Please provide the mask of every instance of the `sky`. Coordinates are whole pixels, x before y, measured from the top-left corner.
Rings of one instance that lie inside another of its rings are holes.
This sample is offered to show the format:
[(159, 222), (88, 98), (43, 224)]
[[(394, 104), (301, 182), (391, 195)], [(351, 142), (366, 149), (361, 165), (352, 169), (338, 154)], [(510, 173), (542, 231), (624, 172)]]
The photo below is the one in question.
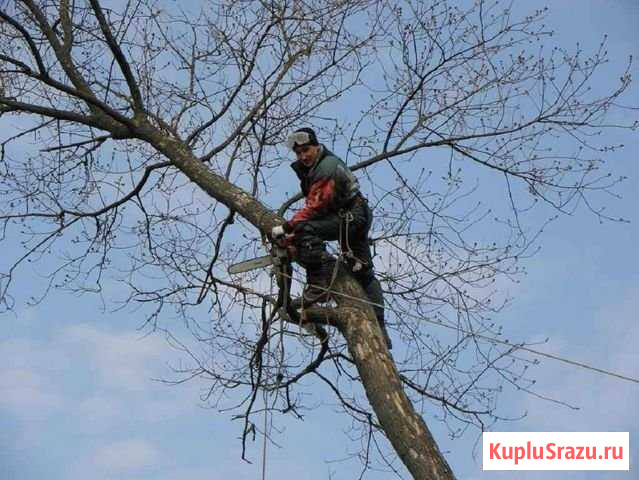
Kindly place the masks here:
[[(157, 380), (170, 374), (170, 365), (179, 362), (179, 353), (170, 348), (162, 335), (145, 336), (137, 329), (141, 321), (129, 312), (102, 313), (94, 298), (73, 296), (55, 292), (36, 308), (18, 304), (15, 313), (0, 316), (0, 444), (0, 478), (12, 480), (50, 479), (201, 480), (261, 478), (262, 445), (259, 437), (250, 449), (251, 464), (240, 461), (239, 423), (200, 402), (201, 386), (197, 381), (171, 387)], [(632, 223), (600, 222), (583, 211), (551, 224), (544, 233), (541, 252), (526, 264), (528, 275), (511, 292), (517, 299), (501, 316), (507, 338), (532, 341), (550, 339), (538, 349), (639, 378), (639, 256), (636, 251), (639, 240), (639, 167), (635, 158), (639, 147), (637, 132), (622, 135), (626, 148), (607, 157), (615, 173), (630, 177), (619, 189), (622, 199), (609, 199), (609, 210)], [(630, 431), (631, 472), (483, 472), (476, 432), (451, 441), (442, 425), (427, 413), (425, 418), (459, 479), (631, 479), (638, 475), (631, 470), (639, 457), (639, 414), (639, 385), (544, 359), (534, 371), (539, 393), (573, 405), (576, 409), (541, 400), (523, 392), (504, 393), (499, 402), (504, 410), (528, 414), (520, 421), (499, 423), (494, 429), (513, 431)], [(343, 461), (352, 445), (346, 441), (344, 418), (328, 406), (306, 414), (304, 421), (285, 422), (267, 451), (267, 479), (353, 479), (359, 474), (358, 462)], [(629, 54), (639, 54), (639, 1), (562, 0), (548, 3), (551, 8), (547, 23), (558, 31), (556, 41), (570, 46), (579, 41), (585, 48), (596, 46), (603, 35), (608, 34), (612, 61), (611, 72), (617, 72)], [(633, 85), (625, 102), (639, 107), (639, 85)], [(387, 474), (371, 472), (367, 479), (389, 478)], [(639, 69), (635, 63), (632, 76), (639, 80)], [(525, 2), (531, 8), (541, 2)]]

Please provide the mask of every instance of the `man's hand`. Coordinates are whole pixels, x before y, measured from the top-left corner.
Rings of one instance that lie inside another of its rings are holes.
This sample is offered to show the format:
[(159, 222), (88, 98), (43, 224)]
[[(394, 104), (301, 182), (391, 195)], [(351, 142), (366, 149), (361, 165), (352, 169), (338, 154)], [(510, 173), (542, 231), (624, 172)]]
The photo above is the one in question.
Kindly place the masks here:
[(276, 240), (282, 238), (286, 233), (284, 226), (280, 225), (273, 227), (271, 234), (272, 238)]

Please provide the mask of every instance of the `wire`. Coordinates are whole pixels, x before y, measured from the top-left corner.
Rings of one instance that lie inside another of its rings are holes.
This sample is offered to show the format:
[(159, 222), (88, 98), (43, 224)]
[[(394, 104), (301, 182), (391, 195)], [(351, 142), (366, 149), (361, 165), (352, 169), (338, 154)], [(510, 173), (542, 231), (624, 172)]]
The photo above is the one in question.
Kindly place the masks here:
[[(521, 350), (529, 353), (588, 370), (619, 379), (639, 384), (639, 379), (631, 377), (584, 363), (528, 347), (522, 344), (518, 344), (466, 330), (456, 325), (452, 325), (436, 321), (406, 312), (400, 313), (394, 309), (368, 300), (356, 297), (317, 285), (316, 287), (336, 295), (370, 305), (390, 310), (400, 318), (406, 316), (435, 325), (467, 334), (495, 344), (501, 344), (512, 348), (515, 350)], [(291, 275), (283, 274), (292, 280), (298, 280)]]

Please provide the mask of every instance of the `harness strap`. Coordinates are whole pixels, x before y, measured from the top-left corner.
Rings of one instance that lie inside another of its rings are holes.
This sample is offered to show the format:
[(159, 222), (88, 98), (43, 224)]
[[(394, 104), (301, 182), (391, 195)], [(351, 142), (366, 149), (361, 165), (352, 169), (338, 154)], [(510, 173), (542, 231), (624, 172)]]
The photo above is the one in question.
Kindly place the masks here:
[[(360, 272), (367, 262), (364, 261), (355, 256), (350, 246), (349, 239), (349, 235), (350, 223), (355, 219), (350, 209), (340, 209), (338, 216), (344, 220), (345, 230), (345, 235), (342, 237), (342, 222), (340, 222), (340, 234), (339, 238), (340, 250), (340, 257), (345, 257), (353, 261), (353, 265), (350, 269), (354, 272)], [(343, 243), (346, 248), (345, 251), (342, 247), (342, 238), (344, 238), (344, 242)], [(362, 199), (361, 195), (357, 197)]]

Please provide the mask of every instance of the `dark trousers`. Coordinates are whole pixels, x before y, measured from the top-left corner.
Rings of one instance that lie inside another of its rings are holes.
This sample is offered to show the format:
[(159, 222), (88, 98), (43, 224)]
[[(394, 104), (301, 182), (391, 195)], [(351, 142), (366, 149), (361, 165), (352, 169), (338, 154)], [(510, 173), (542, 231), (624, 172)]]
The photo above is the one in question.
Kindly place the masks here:
[(384, 326), (384, 300), (381, 286), (374, 273), (372, 256), (368, 236), (373, 220), (372, 212), (367, 203), (362, 197), (358, 197), (349, 208), (342, 211), (342, 215), (333, 212), (301, 223), (296, 227), (294, 240), (297, 251), (297, 260), (307, 271), (307, 277), (310, 283), (314, 283), (311, 279), (317, 279), (317, 283), (326, 283), (320, 280), (330, 280), (335, 263), (334, 259), (327, 253), (325, 241), (338, 241), (354, 277), (360, 284), (366, 293), (370, 301), (380, 306), (372, 306), (380, 324)]

